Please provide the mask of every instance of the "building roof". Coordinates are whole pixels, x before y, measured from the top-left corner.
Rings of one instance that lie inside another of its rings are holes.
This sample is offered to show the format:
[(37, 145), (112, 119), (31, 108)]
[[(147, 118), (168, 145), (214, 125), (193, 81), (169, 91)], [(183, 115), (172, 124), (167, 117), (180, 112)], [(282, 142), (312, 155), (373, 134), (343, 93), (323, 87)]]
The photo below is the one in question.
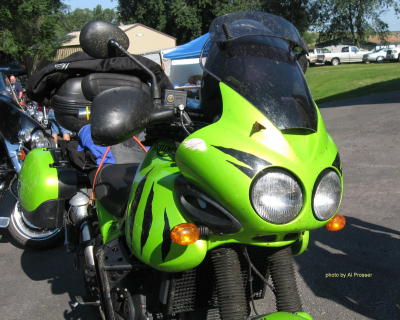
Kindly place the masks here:
[[(75, 32), (71, 32), (66, 35), (66, 41), (60, 46), (63, 47), (78, 46), (80, 45), (79, 40), (80, 31), (73, 31)], [(176, 40), (176, 38), (164, 33), (152, 28), (139, 23), (135, 23), (135, 24), (124, 25), (120, 25), (119, 28), (125, 32), (126, 32), (136, 27), (140, 26), (148, 29), (163, 35), (164, 36)]]

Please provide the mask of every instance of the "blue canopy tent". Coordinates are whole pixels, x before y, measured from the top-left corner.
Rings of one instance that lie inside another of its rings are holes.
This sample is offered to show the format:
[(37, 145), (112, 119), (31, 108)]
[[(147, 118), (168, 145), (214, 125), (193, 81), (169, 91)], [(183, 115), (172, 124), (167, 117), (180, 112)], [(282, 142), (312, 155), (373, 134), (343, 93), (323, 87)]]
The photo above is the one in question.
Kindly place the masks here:
[(165, 58), (173, 60), (181, 59), (185, 59), (196, 58), (200, 57), (201, 52), (204, 45), (209, 38), (211, 34), (207, 33), (183, 45), (179, 46), (173, 50), (162, 56)]

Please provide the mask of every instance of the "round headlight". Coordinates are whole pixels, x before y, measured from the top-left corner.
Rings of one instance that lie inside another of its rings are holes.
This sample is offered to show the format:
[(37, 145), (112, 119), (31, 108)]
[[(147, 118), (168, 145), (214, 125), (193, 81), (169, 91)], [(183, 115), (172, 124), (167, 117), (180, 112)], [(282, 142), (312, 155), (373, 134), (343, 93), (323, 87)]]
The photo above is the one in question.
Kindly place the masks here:
[(256, 212), (266, 221), (276, 224), (282, 224), (290, 222), (298, 215), (302, 208), (303, 204), (303, 196), (301, 188), (299, 184), (293, 176), (287, 172), (277, 169), (272, 169), (261, 174), (254, 182), (251, 189), (251, 202)]
[(332, 169), (327, 170), (323, 171), (317, 180), (317, 183), (314, 190), (313, 206), (313, 210), (315, 215), (318, 220), (327, 220), (333, 216), (337, 211), (340, 203), (342, 192), (341, 180), (338, 174)]

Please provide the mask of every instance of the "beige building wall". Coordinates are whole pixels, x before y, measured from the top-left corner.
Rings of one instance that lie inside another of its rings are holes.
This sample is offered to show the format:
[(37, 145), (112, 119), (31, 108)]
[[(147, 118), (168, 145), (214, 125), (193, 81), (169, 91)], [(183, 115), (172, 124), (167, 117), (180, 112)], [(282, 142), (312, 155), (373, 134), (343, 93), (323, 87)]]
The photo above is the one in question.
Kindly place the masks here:
[[(128, 36), (130, 43), (128, 50), (128, 52), (135, 54), (141, 54), (159, 51), (165, 49), (174, 48), (176, 45), (176, 39), (173, 37), (141, 24), (133, 24), (129, 25), (125, 25), (119, 26)], [(79, 42), (80, 31), (77, 32), (72, 32), (67, 35), (67, 41), (63, 43), (62, 47), (58, 49), (54, 61), (60, 60), (77, 51), (82, 51)]]
[(128, 51), (135, 54), (140, 54), (157, 51), (164, 49), (174, 48), (176, 45), (176, 39), (167, 35), (139, 24), (125, 31), (130, 41), (130, 45)]

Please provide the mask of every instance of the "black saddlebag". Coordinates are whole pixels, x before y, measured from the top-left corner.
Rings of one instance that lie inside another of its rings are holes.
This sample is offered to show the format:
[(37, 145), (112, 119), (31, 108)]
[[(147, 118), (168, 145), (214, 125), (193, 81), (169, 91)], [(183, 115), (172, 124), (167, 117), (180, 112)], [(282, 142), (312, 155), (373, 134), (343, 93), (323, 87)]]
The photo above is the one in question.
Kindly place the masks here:
[[(87, 100), (83, 94), (81, 86), (83, 77), (69, 78), (58, 90), (56, 94), (52, 97), (51, 106), (54, 110), (57, 122), (62, 126), (67, 129), (74, 132), (78, 132), (84, 125), (89, 123), (90, 111), (92, 103), (88, 100)], [(78, 117), (79, 110), (84, 113), (88, 112), (88, 117)]]

